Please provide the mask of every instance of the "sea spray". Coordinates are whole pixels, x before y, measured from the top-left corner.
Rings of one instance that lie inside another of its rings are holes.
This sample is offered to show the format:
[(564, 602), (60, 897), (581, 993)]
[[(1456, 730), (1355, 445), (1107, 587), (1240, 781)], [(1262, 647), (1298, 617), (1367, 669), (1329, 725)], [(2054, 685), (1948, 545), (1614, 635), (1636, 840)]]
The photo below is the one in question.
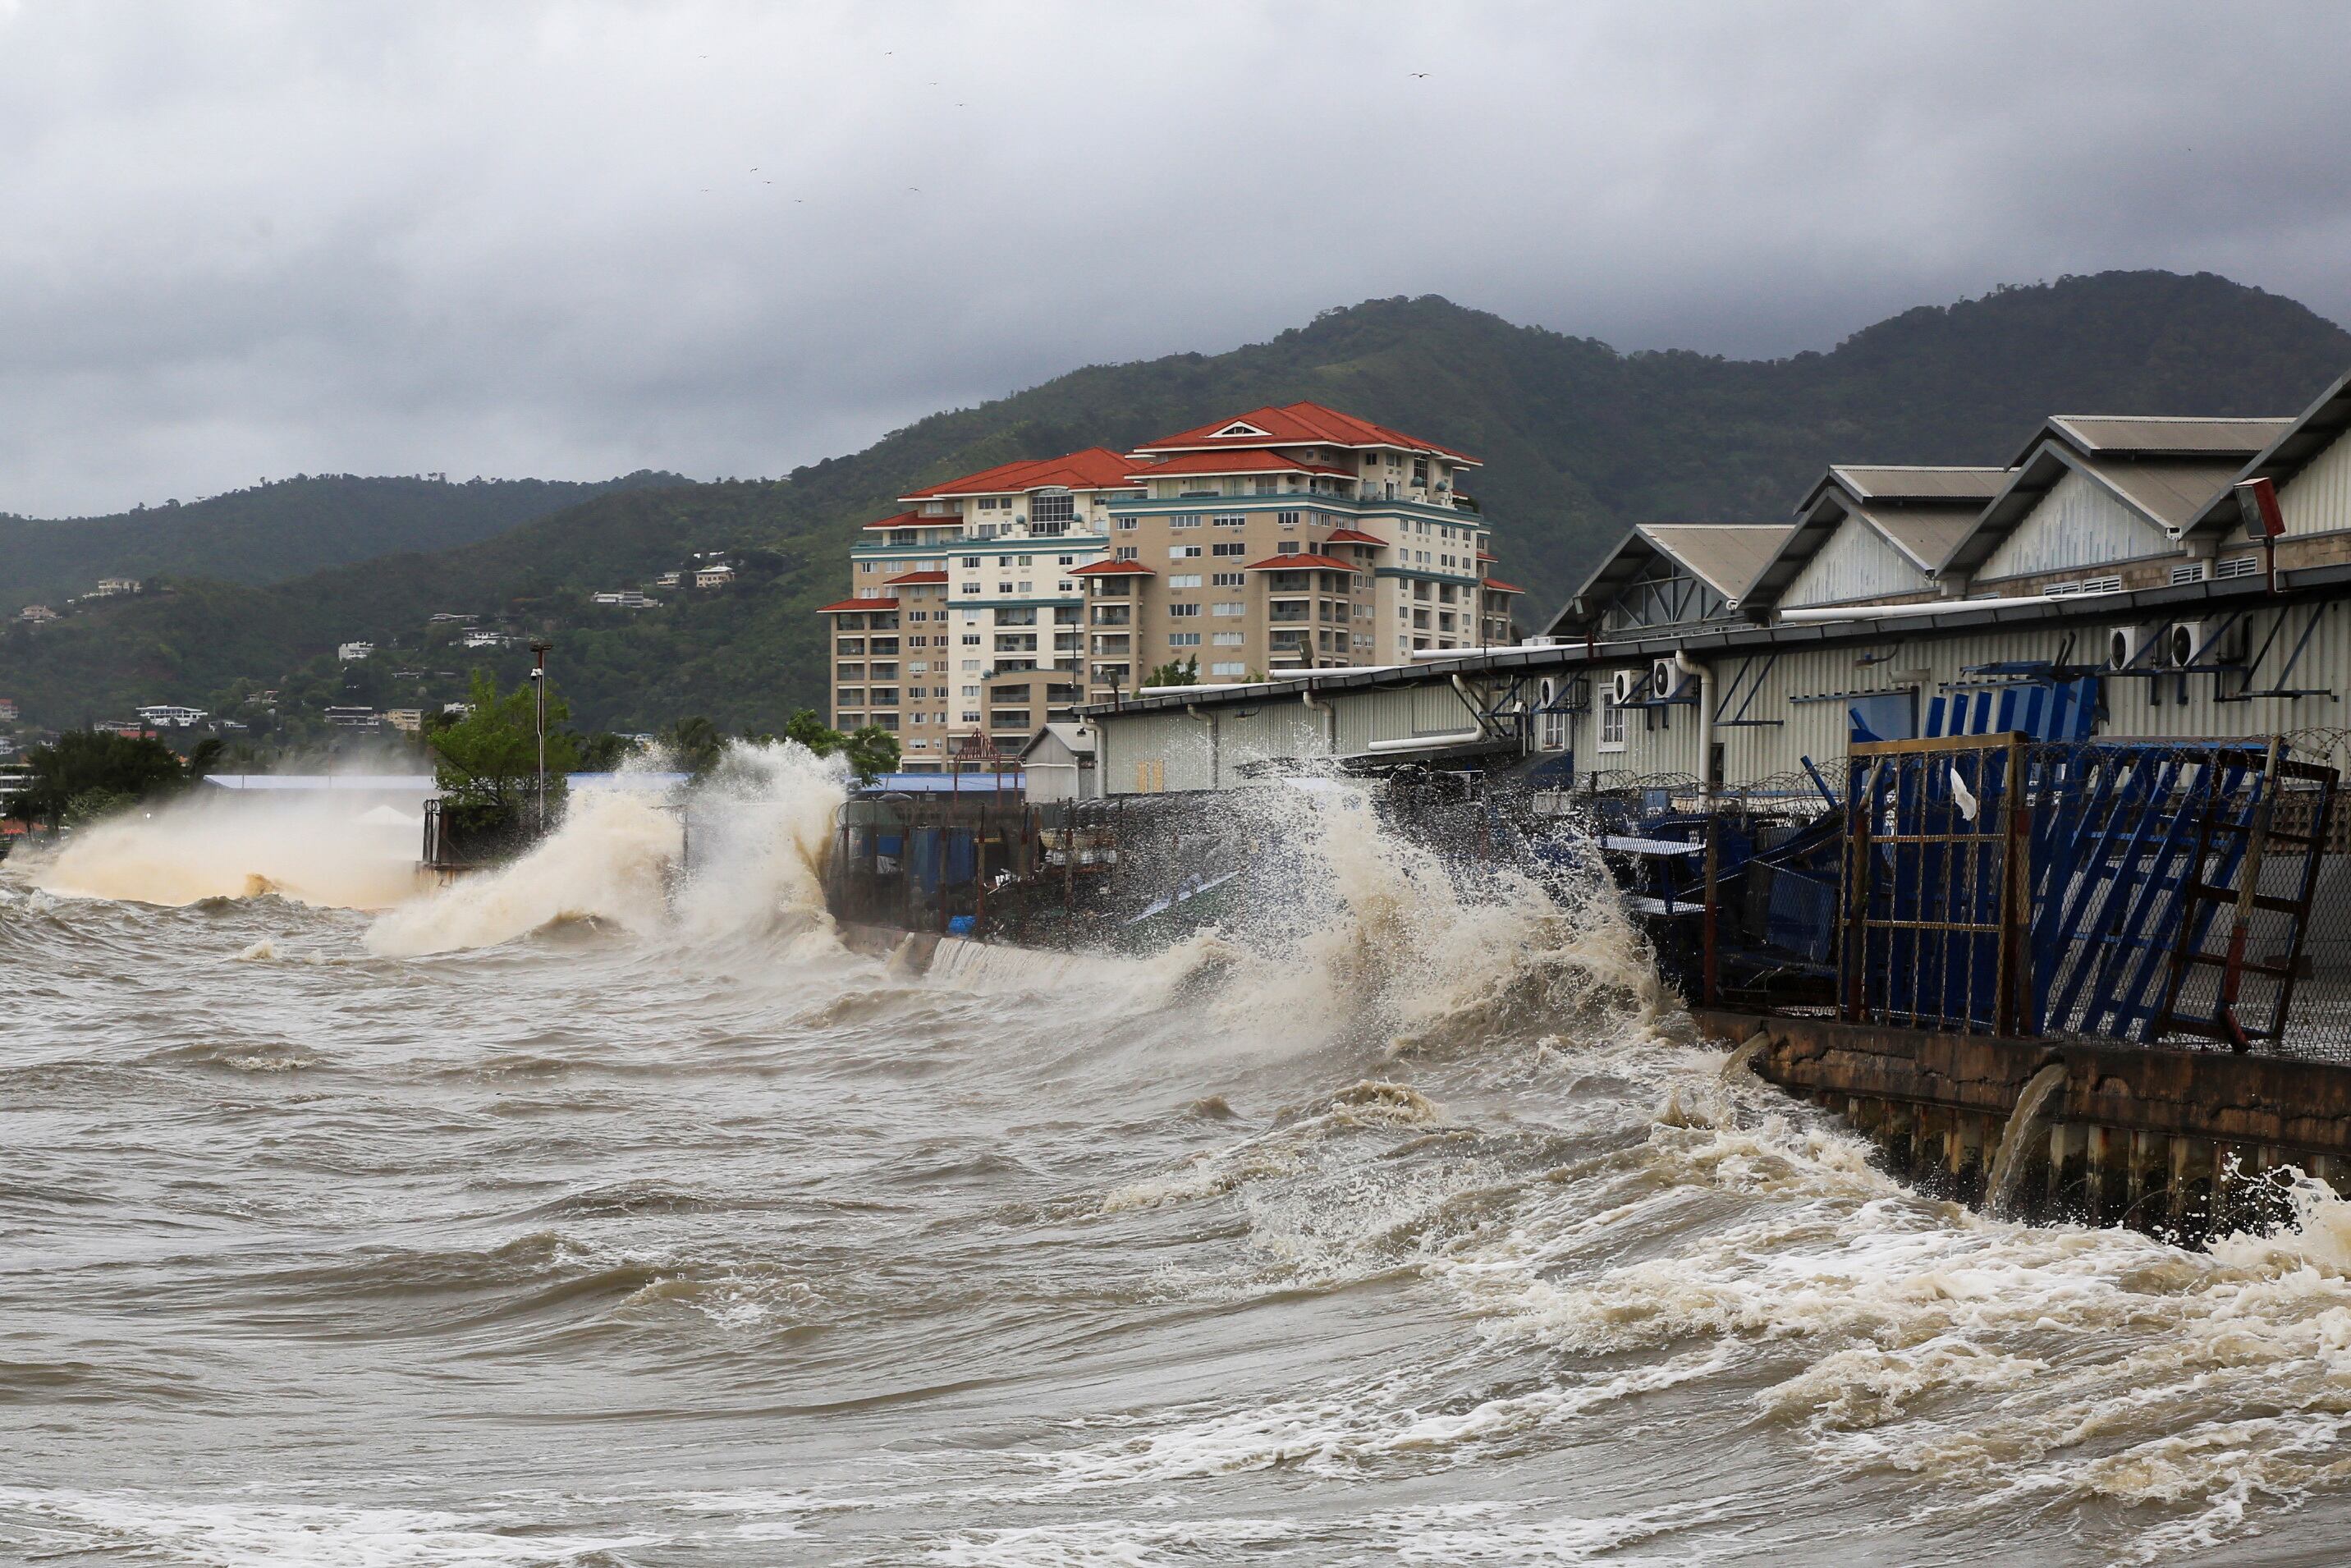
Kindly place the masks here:
[(407, 809), (385, 803), (379, 795), (268, 790), (235, 793), (208, 787), (158, 805), (130, 810), (76, 830), (55, 856), (32, 871), (36, 885), (52, 894), (182, 906), (211, 898), (279, 896), (319, 907), (384, 909), (414, 896), (426, 886), (416, 869), (422, 821), (413, 800)]
[(668, 933), (693, 939), (764, 933), (783, 924), (797, 931), (830, 927), (823, 908), (821, 872), (835, 811), (845, 796), (847, 769), (791, 742), (731, 746), (714, 772), (675, 802), (651, 789), (619, 789), (575, 794), (550, 836), (506, 866), (456, 882), (429, 898), (390, 912), (369, 931), (366, 944), (379, 956), (413, 956), (495, 946), (564, 922), (598, 921), (644, 937)]

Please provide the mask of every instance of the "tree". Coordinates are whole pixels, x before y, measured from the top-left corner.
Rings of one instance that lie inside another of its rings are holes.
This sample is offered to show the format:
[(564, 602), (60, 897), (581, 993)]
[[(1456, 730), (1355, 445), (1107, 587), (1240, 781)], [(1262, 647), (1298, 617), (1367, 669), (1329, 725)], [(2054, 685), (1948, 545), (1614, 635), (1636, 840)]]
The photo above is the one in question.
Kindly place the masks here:
[(846, 735), (826, 724), (813, 709), (801, 709), (792, 715), (784, 727), (783, 739), (799, 744), (819, 756), (842, 755), (861, 783), (868, 783), (880, 775), (896, 770), (902, 751), (894, 734), (871, 724)]
[(1146, 677), (1143, 685), (1146, 686), (1185, 686), (1197, 684), (1198, 662), (1196, 654), (1187, 660), (1180, 662), (1172, 661), (1155, 667)]
[(860, 783), (868, 783), (880, 775), (895, 771), (901, 757), (901, 748), (895, 735), (877, 726), (868, 725), (850, 733), (845, 738), (844, 754)]
[(638, 750), (638, 743), (630, 737), (608, 731), (601, 731), (582, 738), (578, 742), (580, 765), (583, 770), (593, 772), (609, 772), (614, 770), (622, 761)]
[[(431, 734), (436, 782), (444, 804), (442, 809), (469, 830), (519, 823), (524, 805), (532, 796), (539, 765), (533, 690), (528, 679), (503, 692), (488, 672), (475, 672), (468, 696), (471, 712)], [(559, 797), (562, 777), (579, 764), (578, 737), (558, 727), (569, 714), (569, 705), (550, 689), (546, 695), (546, 762), (550, 797)]]
[(53, 827), (83, 821), (117, 807), (177, 789), (188, 777), (178, 757), (153, 737), (130, 737), (105, 731), (87, 730), (63, 733), (54, 744), (35, 747), (26, 757), (32, 783), (10, 799), (6, 813), (24, 821), (44, 822)]
[(697, 779), (706, 775), (719, 762), (726, 743), (726, 736), (709, 718), (699, 715), (684, 717), (659, 732), (658, 742), (684, 771)]

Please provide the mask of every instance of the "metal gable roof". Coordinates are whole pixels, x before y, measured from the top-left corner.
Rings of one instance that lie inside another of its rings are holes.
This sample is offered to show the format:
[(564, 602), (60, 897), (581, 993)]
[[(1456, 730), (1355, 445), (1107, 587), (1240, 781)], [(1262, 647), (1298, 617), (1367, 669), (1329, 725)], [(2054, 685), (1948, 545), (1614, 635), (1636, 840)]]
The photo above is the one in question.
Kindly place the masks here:
[(2175, 538), (2187, 530), (2238, 471), (2236, 460), (2221, 457), (2141, 459), (2084, 452), (2052, 421), (2007, 487), (1986, 507), (1974, 528), (1953, 547), (1938, 566), (1938, 571), (1973, 571), (1987, 560), (2068, 471), (2082, 473), (2154, 528)]
[(1728, 601), (1736, 601), (1792, 530), (1790, 524), (1653, 524), (1638, 530)]
[(1751, 580), (1755, 564), (1769, 559), (1790, 529), (1782, 524), (1656, 524), (1631, 528), (1546, 622), (1546, 632), (1556, 636), (1565, 625), (1596, 617), (1623, 590), (1640, 578), (1650, 563), (1661, 558), (1696, 577), (1727, 599), (1736, 601)]
[(2052, 415), (2026, 444), (2014, 465), (2019, 466), (2052, 435), (2085, 455), (2225, 459), (2241, 464), (2259, 452), (2293, 423), (2291, 416), (2245, 417), (2082, 414)]
[[(2232, 482), (2263, 476), (2282, 486), (2351, 429), (2351, 373), (2345, 374), (2324, 392), (2232, 477)], [(2229, 489), (2225, 487), (2199, 513), (2194, 528), (2235, 527), (2238, 520), (2237, 507)]]

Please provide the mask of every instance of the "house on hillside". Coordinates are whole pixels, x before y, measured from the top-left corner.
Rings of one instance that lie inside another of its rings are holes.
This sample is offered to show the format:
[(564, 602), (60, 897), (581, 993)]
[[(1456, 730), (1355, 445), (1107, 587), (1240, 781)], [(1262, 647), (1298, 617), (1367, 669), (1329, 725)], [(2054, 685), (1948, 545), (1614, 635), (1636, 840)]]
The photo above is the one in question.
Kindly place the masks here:
[(461, 646), (469, 649), (505, 647), (514, 640), (508, 634), (487, 631), (470, 631), (465, 636)]
[(91, 597), (101, 598), (133, 595), (141, 591), (141, 582), (137, 580), (121, 578), (102, 578), (99, 581)]
[(597, 605), (635, 610), (657, 607), (660, 601), (648, 597), (641, 591), (631, 590), (593, 592), (591, 601)]
[(722, 562), (695, 569), (694, 575), (694, 586), (698, 589), (715, 589), (731, 585), (736, 579), (735, 568)]
[(362, 662), (371, 655), (375, 649), (374, 644), (364, 641), (347, 643), (338, 645), (338, 659), (342, 662)]
[(35, 623), (53, 622), (58, 618), (57, 612), (47, 605), (35, 603), (25, 606), (18, 613), (17, 619), (22, 622)]
[(0, 697), (0, 723), (15, 723), (19, 717), (16, 701), (13, 697)]
[(405, 708), (402, 709), (386, 710), (383, 716), (384, 722), (395, 729), (411, 734), (421, 732), (423, 721), (422, 709)]
[(324, 709), (324, 720), (329, 727), (374, 729), (381, 727), (382, 717), (375, 709), (360, 706), (329, 706)]
[(158, 728), (190, 728), (204, 720), (208, 716), (206, 710), (174, 705), (152, 705), (137, 709), (139, 718), (146, 724)]

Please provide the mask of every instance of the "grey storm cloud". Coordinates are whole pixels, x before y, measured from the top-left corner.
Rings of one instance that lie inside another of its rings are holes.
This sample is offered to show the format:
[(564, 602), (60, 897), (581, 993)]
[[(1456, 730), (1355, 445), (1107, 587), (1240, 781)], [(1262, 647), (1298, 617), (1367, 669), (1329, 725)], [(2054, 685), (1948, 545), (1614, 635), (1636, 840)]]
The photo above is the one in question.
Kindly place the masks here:
[(1428, 292), (1621, 347), (1684, 347), (1745, 357), (1820, 347), (1893, 310), (2072, 272), (2141, 267), (2213, 270), (2351, 315), (2351, 51), (2340, 6), (2122, 4), (1083, 4), (395, 3), (111, 5), (0, 0), (0, 508), (55, 516), (205, 493), (303, 470), (594, 476), (651, 465), (704, 476), (774, 474), (1083, 363), (1236, 345), (1364, 297)]

